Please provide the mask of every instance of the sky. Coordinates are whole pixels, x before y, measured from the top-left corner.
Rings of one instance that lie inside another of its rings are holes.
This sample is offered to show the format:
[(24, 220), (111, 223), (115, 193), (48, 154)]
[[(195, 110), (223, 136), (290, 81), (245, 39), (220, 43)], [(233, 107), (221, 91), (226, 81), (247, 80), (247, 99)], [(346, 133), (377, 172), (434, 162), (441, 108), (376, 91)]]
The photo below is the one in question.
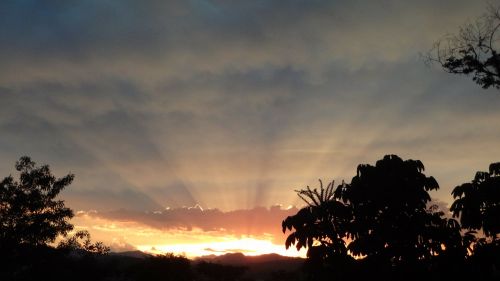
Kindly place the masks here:
[[(77, 229), (88, 229), (94, 239), (106, 242), (116, 251), (134, 249), (181, 252), (191, 256), (239, 251), (257, 255), (256, 248), (283, 253), (284, 236), (281, 232), (281, 221), (303, 205), (293, 190), (318, 186), (319, 181), (351, 182), (358, 164), (373, 164), (387, 154), (396, 154), (405, 159), (420, 159), (426, 167), (425, 173), (435, 177), (441, 188), (430, 195), (443, 205), (452, 203), (451, 190), (457, 185), (471, 180), (476, 171), (487, 170), (489, 163), (500, 161), (500, 93), (495, 89), (483, 90), (468, 77), (448, 74), (435, 65), (427, 66), (421, 56), (443, 35), (456, 32), (459, 26), (480, 16), (486, 9), (487, 1), (321, 1), (317, 0), (253, 1), (192, 0), (188, 1), (35, 1), (22, 0), (0, 2), (0, 175), (14, 174), (14, 162), (25, 154), (40, 164), (49, 164), (56, 175), (75, 174), (75, 181), (60, 196), (77, 213), (73, 221)], [(288, 255), (304, 254), (287, 251)]]

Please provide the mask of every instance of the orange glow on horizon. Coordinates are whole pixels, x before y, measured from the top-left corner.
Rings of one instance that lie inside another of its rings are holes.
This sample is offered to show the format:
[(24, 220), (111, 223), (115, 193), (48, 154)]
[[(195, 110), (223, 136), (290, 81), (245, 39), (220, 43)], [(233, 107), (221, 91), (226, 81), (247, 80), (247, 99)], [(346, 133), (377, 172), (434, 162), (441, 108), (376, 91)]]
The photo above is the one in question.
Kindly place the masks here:
[(293, 248), (286, 250), (283, 245), (277, 245), (268, 240), (263, 240), (252, 238), (241, 238), (241, 239), (216, 242), (210, 242), (194, 244), (155, 245), (140, 245), (136, 247), (141, 251), (154, 254), (158, 254), (173, 253), (179, 255), (183, 255), (189, 258), (193, 258), (210, 255), (221, 255), (229, 253), (241, 253), (247, 256), (255, 256), (275, 253), (283, 256), (298, 257), (306, 257), (306, 251), (302, 248), (299, 252)]
[(73, 220), (75, 227), (75, 231), (83, 229), (90, 231), (92, 241), (101, 241), (111, 247), (112, 251), (118, 252), (138, 250), (153, 254), (162, 254), (171, 253), (192, 258), (209, 255), (222, 255), (228, 253), (242, 253), (247, 256), (254, 256), (273, 253), (291, 257), (306, 257), (306, 249), (298, 251), (293, 247), (286, 250), (284, 243), (285, 235), (267, 233), (262, 235), (248, 235), (221, 230), (215, 231), (206, 231), (196, 228), (190, 230), (176, 229), (158, 229), (137, 222), (125, 221), (118, 221), (96, 217), (89, 213), (79, 213)]

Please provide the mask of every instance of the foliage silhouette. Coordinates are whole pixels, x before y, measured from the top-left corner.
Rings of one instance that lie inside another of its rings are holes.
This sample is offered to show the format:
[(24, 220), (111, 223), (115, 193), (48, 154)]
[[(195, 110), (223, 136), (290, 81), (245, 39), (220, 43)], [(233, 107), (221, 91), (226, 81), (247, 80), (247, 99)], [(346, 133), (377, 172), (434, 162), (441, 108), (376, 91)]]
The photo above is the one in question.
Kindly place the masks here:
[(84, 281), (92, 280), (119, 281), (190, 281), (194, 280), (191, 263), (187, 258), (170, 254), (143, 258), (138, 258), (115, 255), (68, 255), (62, 250), (45, 246), (29, 247), (22, 244), (14, 256), (2, 257), (0, 269), (7, 264), (9, 270), (0, 270), (0, 280), (20, 280), (25, 281), (40, 280), (67, 281), (65, 280)]
[(135, 263), (124, 272), (128, 273), (124, 277), (125, 280), (150, 281), (186, 281), (193, 280), (193, 275), (190, 260), (182, 256), (178, 256), (173, 254), (166, 254), (164, 255), (153, 256)]
[[(365, 274), (385, 272), (395, 278), (403, 276), (411, 273), (415, 277), (428, 271), (431, 266), (438, 267), (442, 270), (449, 265), (443, 259), (457, 263), (463, 262), (468, 244), (464, 242), (460, 233), (460, 225), (455, 219), (447, 219), (442, 211), (434, 205), (427, 207), (432, 200), (428, 192), (439, 188), (436, 180), (423, 174), (424, 166), (420, 160), (403, 160), (395, 155), (387, 155), (373, 166), (359, 164), (356, 175), (349, 184), (343, 182), (334, 191), (332, 182), (325, 189), (320, 182), (320, 190), (307, 188), (298, 192), (299, 196), (308, 204), (295, 215), (288, 217), (282, 222), (283, 232), (292, 231), (284, 244), (287, 248), (294, 244), (298, 248), (307, 247), (310, 270), (316, 275), (309, 277), (314, 280), (328, 279), (333, 274), (340, 279), (347, 277), (359, 276), (360, 267)], [(353, 257), (363, 258), (359, 261), (354, 261)]]
[[(49, 245), (60, 235), (66, 236), (73, 226), (69, 221), (73, 216), (73, 211), (65, 205), (63, 201), (55, 199), (59, 193), (73, 181), (75, 175), (69, 174), (61, 178), (56, 178), (52, 173), (48, 165), (37, 166), (30, 158), (25, 156), (16, 162), (15, 168), (20, 173), (17, 182), (11, 175), (0, 181), (0, 280), (34, 280), (40, 278), (54, 280), (81, 280), (96, 279), (100, 272), (107, 271), (97, 264), (96, 256), (109, 252), (109, 248), (101, 242), (92, 243), (88, 231), (79, 231), (75, 235), (60, 242), (57, 249)], [(68, 275), (78, 272), (84, 271), (85, 267), (91, 268), (92, 272), (81, 273), (78, 278)], [(64, 269), (53, 270), (55, 265), (64, 266)], [(82, 279), (78, 279), (83, 276), (89, 277)], [(74, 260), (79, 257), (84, 259)]]
[[(477, 172), (474, 178), (471, 182), (460, 185), (454, 188), (452, 194), (455, 199), (450, 209), (453, 213), (453, 216), (459, 218), (463, 229), (468, 230), (467, 234), (470, 246), (469, 251), (473, 253), (471, 261), (479, 271), (500, 277), (498, 270), (500, 267), (500, 241), (499, 237), (500, 229), (500, 163), (491, 163), (488, 172)], [(477, 235), (477, 231), (481, 231), (481, 235)]]
[(475, 22), (462, 25), (457, 34), (448, 35), (437, 41), (425, 57), (426, 61), (432, 63), (438, 63), (447, 72), (457, 74), (472, 75), (474, 81), (485, 89), (491, 87), (500, 89), (500, 56), (498, 46), (500, 22), (500, 7), (489, 6), (486, 14), (479, 18)]
[(496, 240), (500, 231), (500, 163), (492, 163), (489, 168), (489, 172), (477, 172), (474, 179), (469, 183), (465, 183), (454, 188), (452, 194), (455, 200), (450, 208), (454, 216), (459, 218), (463, 228), (470, 230), (478, 230), (482, 229), (486, 237)]
[(298, 251), (304, 246), (308, 249), (307, 256), (312, 259), (323, 259), (336, 256), (347, 256), (347, 250), (345, 240), (348, 236), (347, 226), (352, 218), (351, 209), (339, 200), (335, 200), (333, 190), (334, 186), (334, 182), (329, 183), (325, 189), (320, 179), (320, 190), (315, 189), (311, 190), (309, 186), (304, 190), (297, 191), (299, 197), (303, 199), (308, 205), (301, 209), (296, 215), (287, 217), (282, 224), (283, 231), (295, 229), (287, 238), (285, 244), (287, 250), (291, 245), (295, 245)]
[(57, 247), (58, 249), (62, 249), (68, 251), (73, 251), (73, 252), (81, 250), (85, 253), (102, 255), (110, 253), (110, 248), (99, 241), (92, 244), (90, 237), (90, 233), (86, 230), (82, 230), (77, 232), (72, 236), (60, 241)]
[(351, 223), (349, 229), (352, 241), (348, 248), (354, 256), (361, 256), (374, 257), (380, 260), (384, 260), (392, 264), (415, 262), (426, 259), (443, 252), (442, 245), (447, 248), (453, 247), (460, 242), (460, 226), (456, 220), (443, 218), (443, 213), (433, 208), (427, 208), (427, 204), (431, 201), (429, 191), (438, 189), (439, 185), (433, 177), (428, 177), (423, 174), (424, 166), (420, 160), (408, 160), (404, 161), (396, 155), (387, 155), (374, 166), (368, 165), (358, 165), (357, 174), (350, 183), (339, 187), (335, 194), (343, 201), (351, 206), (354, 218)]
[(74, 227), (68, 222), (73, 216), (72, 210), (66, 207), (63, 201), (55, 199), (60, 192), (73, 181), (75, 175), (69, 174), (61, 178), (57, 178), (52, 174), (48, 165), (37, 167), (35, 163), (30, 158), (25, 156), (20, 158), (16, 163), (15, 167), (19, 174), (19, 180), (16, 182), (12, 176), (5, 177), (0, 184), (0, 248), (14, 245), (25, 244), (35, 246), (44, 245), (55, 240), (58, 235), (64, 235)]

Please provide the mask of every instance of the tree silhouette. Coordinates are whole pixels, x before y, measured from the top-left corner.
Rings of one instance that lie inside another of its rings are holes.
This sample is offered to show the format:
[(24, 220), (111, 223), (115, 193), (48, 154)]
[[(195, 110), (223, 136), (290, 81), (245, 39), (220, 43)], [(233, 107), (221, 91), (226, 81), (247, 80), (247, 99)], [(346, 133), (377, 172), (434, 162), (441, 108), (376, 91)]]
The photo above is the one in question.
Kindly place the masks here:
[(10, 246), (22, 244), (34, 246), (44, 245), (55, 240), (58, 235), (62, 234), (64, 235), (74, 227), (67, 221), (73, 217), (73, 211), (65, 206), (62, 200), (56, 200), (57, 195), (67, 186), (73, 181), (74, 175), (69, 174), (61, 178), (57, 178), (52, 174), (48, 165), (37, 167), (35, 163), (30, 158), (25, 156), (20, 158), (16, 163), (15, 167), (19, 174), (19, 180), (16, 182), (12, 176), (6, 177), (0, 184), (0, 246)]
[(298, 251), (303, 247), (308, 248), (307, 257), (314, 259), (322, 259), (335, 256), (347, 256), (347, 250), (345, 242), (349, 234), (346, 228), (348, 223), (352, 218), (350, 208), (340, 201), (334, 198), (334, 184), (333, 180), (325, 189), (320, 179), (320, 190), (314, 189), (312, 191), (308, 185), (306, 189), (297, 191), (298, 195), (307, 205), (299, 211), (296, 215), (287, 217), (282, 223), (283, 232), (295, 230), (287, 237), (285, 244), (287, 249), (294, 244)]
[[(500, 232), (500, 163), (491, 163), (488, 172), (477, 172), (474, 178), (471, 182), (460, 185), (454, 188), (452, 194), (455, 199), (450, 209), (453, 213), (454, 217), (458, 217), (464, 229), (469, 231), (467, 234), (471, 246), (469, 250), (473, 254), (470, 258), (471, 266), (481, 273), (484, 278), (493, 276), (499, 278), (500, 274), (497, 269), (500, 268), (500, 240), (498, 236)], [(482, 235), (477, 235), (477, 231), (482, 231)]]
[(425, 57), (428, 62), (437, 62), (446, 72), (458, 74), (472, 75), (475, 82), (485, 88), (494, 87), (500, 90), (500, 56), (498, 46), (500, 22), (500, 8), (496, 7), (490, 6), (486, 14), (479, 18), (475, 22), (462, 25), (457, 34), (448, 35), (437, 41)]
[(126, 275), (121, 280), (153, 281), (191, 281), (194, 279), (192, 270), (191, 261), (185, 257), (167, 253), (169, 254), (153, 256), (145, 259), (141, 259), (138, 263), (134, 264), (125, 270)]
[(308, 185), (306, 189), (296, 191), (298, 195), (307, 205), (303, 208), (295, 215), (287, 217), (282, 223), (282, 229), (284, 233), (288, 230), (292, 231), (287, 238), (285, 244), (287, 249), (293, 245), (299, 250), (302, 248), (307, 248), (307, 253), (308, 261), (305, 265), (306, 272), (309, 280), (317, 280), (340, 279), (344, 278), (353, 258), (348, 255), (346, 244), (347, 239), (349, 239), (349, 233), (347, 229), (352, 218), (352, 212), (349, 206), (334, 198), (334, 181), (330, 182), (325, 189), (320, 179), (320, 189), (311, 189)]
[[(438, 211), (434, 208), (426, 208), (431, 199), (428, 192), (439, 188), (438, 184), (433, 177), (428, 177), (423, 174), (424, 166), (420, 160), (408, 160), (404, 161), (396, 155), (387, 155), (381, 160), (377, 161), (375, 166), (367, 165), (358, 165), (357, 174), (350, 183), (342, 186), (336, 191), (336, 195), (352, 207), (354, 218), (349, 229), (353, 240), (348, 247), (352, 254), (359, 256), (375, 257), (380, 260), (385, 260), (393, 264), (413, 262), (431, 257), (442, 252), (442, 244), (451, 244), (460, 241), (459, 224), (454, 219), (448, 220), (443, 217), (443, 213)], [(453, 234), (455, 241), (446, 241), (445, 237), (439, 237), (444, 229), (448, 235)]]
[[(434, 178), (423, 175), (424, 167), (420, 160), (403, 160), (395, 155), (386, 155), (383, 159), (376, 162), (375, 166), (364, 164), (358, 166), (356, 175), (349, 184), (342, 182), (334, 191), (333, 182), (323, 189), (322, 183), (319, 190), (308, 188), (297, 192), (299, 196), (308, 204), (295, 215), (288, 217), (282, 223), (283, 231), (292, 230), (285, 243), (287, 248), (294, 244), (297, 248), (308, 247), (308, 259), (314, 262), (323, 261), (330, 261), (331, 267), (338, 266), (332, 272), (341, 276), (361, 274), (354, 269), (363, 266), (365, 274), (386, 271), (393, 277), (414, 272), (421, 274), (430, 268), (433, 261), (438, 258), (459, 261), (465, 256), (466, 251), (460, 231), (460, 225), (456, 220), (445, 218), (443, 211), (439, 210), (436, 205), (428, 206), (431, 201), (429, 191), (439, 189), (438, 184)], [(354, 265), (351, 255), (363, 259)]]
[(76, 232), (73, 236), (67, 238), (64, 240), (60, 241), (57, 247), (59, 249), (63, 249), (69, 251), (76, 251), (81, 250), (85, 252), (85, 253), (96, 254), (100, 255), (109, 253), (111, 247), (105, 246), (101, 241), (92, 243), (90, 237), (90, 233), (85, 230)]
[(452, 194), (455, 199), (450, 209), (455, 217), (459, 218), (463, 228), (470, 230), (482, 230), (487, 237), (496, 240), (500, 231), (500, 163), (492, 163), (489, 168), (489, 172), (477, 172), (474, 179), (469, 183), (465, 183), (454, 188)]

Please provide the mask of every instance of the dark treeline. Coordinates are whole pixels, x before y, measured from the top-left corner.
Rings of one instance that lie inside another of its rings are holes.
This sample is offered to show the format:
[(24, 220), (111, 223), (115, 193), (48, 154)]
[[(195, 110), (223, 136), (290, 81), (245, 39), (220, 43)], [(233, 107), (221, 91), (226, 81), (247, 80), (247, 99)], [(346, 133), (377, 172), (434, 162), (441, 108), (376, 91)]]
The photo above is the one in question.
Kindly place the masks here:
[(431, 199), (429, 192), (440, 188), (436, 180), (423, 174), (424, 166), (420, 160), (404, 160), (394, 155), (388, 155), (374, 165), (359, 165), (356, 174), (350, 183), (343, 182), (335, 188), (333, 181), (325, 188), (321, 182), (319, 189), (308, 188), (296, 192), (308, 204), (296, 214), (285, 219), (282, 225), (284, 232), (291, 231), (286, 241), (286, 248), (294, 245), (299, 249), (306, 246), (308, 252), (307, 273), (310, 280), (401, 280), (500, 280), (500, 242), (498, 238), (500, 231), (500, 163), (491, 164), (488, 172), (478, 172), (472, 181), (458, 186), (452, 192), (454, 201), (449, 210), (440, 209)]
[(100, 280), (113, 281), (192, 281), (196, 280), (213, 281), (251, 280), (253, 279), (241, 279), (246, 270), (246, 267), (219, 264), (207, 262), (194, 262), (184, 257), (169, 254), (165, 255), (144, 255), (144, 257), (136, 257), (113, 254), (100, 254), (85, 252), (66, 251), (46, 246), (21, 246), (8, 255), (2, 253), (0, 269), (0, 280), (24, 280), (28, 281), (43, 280), (65, 281), (69, 280), (80, 281), (96, 281)]

